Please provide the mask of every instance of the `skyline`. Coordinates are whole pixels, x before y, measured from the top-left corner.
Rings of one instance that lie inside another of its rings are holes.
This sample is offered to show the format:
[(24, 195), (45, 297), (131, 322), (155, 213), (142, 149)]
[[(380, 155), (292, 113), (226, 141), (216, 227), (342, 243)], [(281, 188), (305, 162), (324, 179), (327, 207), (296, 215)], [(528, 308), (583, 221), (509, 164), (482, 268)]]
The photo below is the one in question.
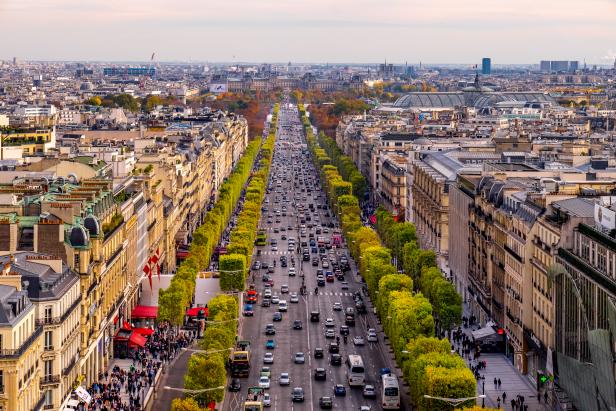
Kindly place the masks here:
[(616, 14), (616, 0), (590, 0), (581, 4), (572, 0), (535, 2), (520, 0), (513, 4), (502, 1), (476, 0), (462, 5), (450, 0), (439, 0), (428, 3), (391, 0), (379, 2), (372, 0), (342, 0), (335, 2), (324, 0), (296, 3), (279, 0), (265, 0), (257, 4), (248, 0), (211, 0), (206, 6), (195, 0), (180, 0), (173, 7), (163, 0), (136, 0), (127, 5), (117, 0), (92, 0), (86, 4), (73, 0), (6, 0), (0, 3), (0, 13), (6, 22), (0, 29), (0, 36), (16, 39), (5, 43), (0, 58), (51, 61), (109, 61), (146, 62), (153, 51), (157, 62), (252, 62), (339, 63), (422, 62), (426, 64), (480, 64), (482, 56), (492, 58), (493, 65), (536, 64), (541, 60), (586, 60), (587, 64), (612, 65), (616, 56), (616, 25), (613, 18)]

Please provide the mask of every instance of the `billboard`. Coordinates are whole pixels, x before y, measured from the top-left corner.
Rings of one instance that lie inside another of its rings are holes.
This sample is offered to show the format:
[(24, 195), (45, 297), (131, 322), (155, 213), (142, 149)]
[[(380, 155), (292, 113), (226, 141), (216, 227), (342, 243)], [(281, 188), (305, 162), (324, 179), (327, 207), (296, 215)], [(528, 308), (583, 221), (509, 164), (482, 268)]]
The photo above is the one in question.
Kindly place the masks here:
[(594, 212), (595, 222), (600, 225), (607, 230), (611, 230), (616, 228), (616, 212), (615, 212), (609, 208), (602, 206), (601, 204), (595, 203), (595, 208)]
[(213, 93), (226, 93), (228, 90), (227, 83), (213, 83), (209, 85), (209, 91)]

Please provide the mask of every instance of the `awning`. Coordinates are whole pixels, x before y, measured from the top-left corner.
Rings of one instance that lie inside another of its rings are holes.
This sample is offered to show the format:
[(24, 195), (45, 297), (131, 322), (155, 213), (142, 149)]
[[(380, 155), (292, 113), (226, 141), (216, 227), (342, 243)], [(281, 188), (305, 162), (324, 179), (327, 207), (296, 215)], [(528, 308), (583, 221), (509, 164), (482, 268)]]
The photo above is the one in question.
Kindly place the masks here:
[(149, 336), (153, 334), (154, 332), (155, 331), (149, 328), (134, 328), (133, 331), (138, 333), (142, 335), (143, 336)]
[(475, 341), (480, 342), (480, 341), (489, 339), (493, 338), (498, 339), (502, 339), (502, 336), (498, 334), (496, 330), (491, 326), (486, 326), (486, 327), (473, 331), (472, 330), (472, 335), (475, 340)]
[(197, 317), (200, 310), (204, 310), (205, 314), (205, 317), (208, 317), (209, 313), (209, 311), (207, 307), (194, 307), (186, 310), (186, 316), (193, 317)]
[(136, 318), (155, 318), (157, 317), (158, 307), (156, 306), (144, 306), (138, 305), (140, 306), (137, 306), (133, 309), (131, 317)]
[(136, 332), (134, 332), (130, 335), (129, 340), (129, 344), (136, 345), (142, 347), (144, 347), (146, 343), (146, 338), (142, 336), (142, 335)]

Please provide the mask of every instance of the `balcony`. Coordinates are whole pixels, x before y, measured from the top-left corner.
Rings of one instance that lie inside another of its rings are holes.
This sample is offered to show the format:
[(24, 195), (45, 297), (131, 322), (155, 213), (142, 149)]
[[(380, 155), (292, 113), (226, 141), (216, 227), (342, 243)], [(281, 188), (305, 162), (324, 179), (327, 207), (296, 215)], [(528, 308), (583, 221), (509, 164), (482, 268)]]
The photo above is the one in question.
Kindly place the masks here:
[(42, 334), (43, 330), (43, 326), (37, 326), (37, 327), (31, 336), (22, 344), (20, 348), (16, 349), (6, 349), (0, 350), (0, 359), (6, 359), (17, 358), (22, 355), (24, 351), (26, 351), (35, 340)]
[(40, 384), (41, 386), (46, 385), (60, 384), (60, 375), (48, 375), (43, 377), (40, 380)]
[(76, 364), (78, 359), (78, 356), (75, 356), (71, 362), (63, 369), (62, 374), (63, 376), (67, 376), (72, 370)]

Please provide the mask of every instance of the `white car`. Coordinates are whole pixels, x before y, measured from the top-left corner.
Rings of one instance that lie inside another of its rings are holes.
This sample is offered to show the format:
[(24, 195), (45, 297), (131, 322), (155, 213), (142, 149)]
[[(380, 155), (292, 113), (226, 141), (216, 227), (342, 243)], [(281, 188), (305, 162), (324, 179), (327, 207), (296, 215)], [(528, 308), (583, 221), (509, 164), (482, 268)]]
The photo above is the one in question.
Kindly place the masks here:
[(333, 305), (333, 310), (336, 311), (340, 311), (342, 310), (342, 306), (341, 302), (335, 302)]
[(271, 407), (271, 398), (269, 393), (264, 393), (262, 401), (264, 407)]
[(271, 299), (271, 303), (274, 304), (279, 304), (280, 299), (278, 295), (272, 295)]
[(289, 293), (289, 286), (287, 284), (283, 284), (281, 287), (281, 294), (288, 293)]
[(270, 378), (266, 376), (261, 376), (259, 380), (259, 386), (260, 388), (269, 389), (270, 387)]
[(271, 251), (278, 251), (278, 249), (277, 245), (272, 245), (271, 247)]
[(353, 341), (354, 345), (361, 346), (363, 346), (365, 343), (364, 338), (361, 336), (355, 336), (353, 339)]
[(376, 330), (371, 328), (371, 329), (368, 330), (367, 337), (367, 341), (370, 342), (377, 342), (378, 340)]
[(289, 268), (288, 275), (290, 276), (294, 276), (296, 275), (296, 271), (294, 267), (290, 267), (292, 268)]
[(335, 330), (330, 328), (325, 330), (325, 338), (335, 338)]
[(297, 293), (291, 293), (290, 296), (290, 302), (293, 303), (298, 303), (299, 301), (299, 299)]
[(284, 372), (280, 374), (279, 381), (279, 385), (283, 386), (287, 386), (290, 385), (290, 380), (289, 373)]
[(335, 327), (335, 323), (333, 319), (331, 318), (327, 318), (325, 322), (325, 327), (329, 328), (334, 327)]
[(273, 353), (269, 352), (264, 353), (263, 362), (265, 364), (273, 364), (274, 362), (274, 357)]
[(286, 312), (288, 308), (287, 301), (285, 300), (280, 300), (278, 306), (279, 313), (280, 312)]
[(294, 361), (297, 364), (304, 364), (305, 362), (305, 356), (303, 352), (299, 352), (295, 354)]

